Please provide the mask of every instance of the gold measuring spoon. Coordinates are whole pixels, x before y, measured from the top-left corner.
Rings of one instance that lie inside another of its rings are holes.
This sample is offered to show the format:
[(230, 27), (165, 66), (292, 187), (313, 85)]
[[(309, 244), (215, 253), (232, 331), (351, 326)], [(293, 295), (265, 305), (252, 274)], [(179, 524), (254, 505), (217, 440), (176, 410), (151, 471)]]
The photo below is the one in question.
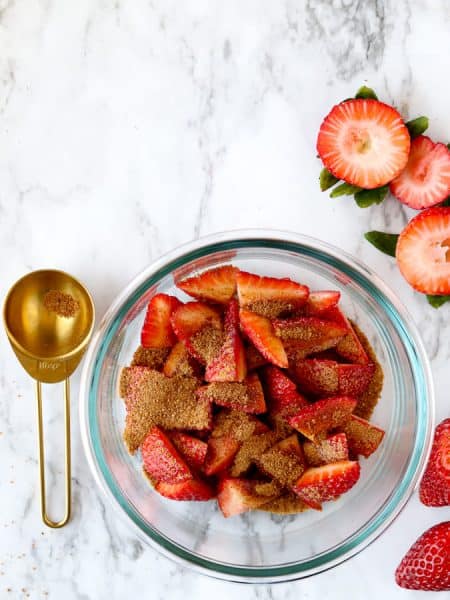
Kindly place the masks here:
[[(29, 273), (19, 280), (9, 291), (4, 304), (4, 324), (7, 335), (14, 351), (23, 367), (36, 382), (37, 415), (38, 427), (41, 508), (42, 519), (47, 526), (59, 529), (69, 521), (71, 510), (71, 460), (70, 437), (70, 392), (69, 377), (77, 367), (87, 346), (93, 330), (95, 312), (91, 296), (82, 284), (67, 273), (56, 270), (40, 270)], [(41, 383), (55, 383), (64, 381), (65, 427), (65, 513), (62, 519), (56, 522), (48, 517), (46, 507), (44, 436), (42, 416), (42, 394)]]

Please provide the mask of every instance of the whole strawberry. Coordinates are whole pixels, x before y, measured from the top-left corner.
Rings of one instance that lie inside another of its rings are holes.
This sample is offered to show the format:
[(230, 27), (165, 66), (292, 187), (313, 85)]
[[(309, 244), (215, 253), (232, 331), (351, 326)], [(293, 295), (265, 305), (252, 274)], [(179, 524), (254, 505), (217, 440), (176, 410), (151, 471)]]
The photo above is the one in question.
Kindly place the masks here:
[(450, 591), (450, 522), (447, 521), (434, 526), (426, 531), (415, 543), (410, 549), (402, 560), (395, 573), (396, 582), (401, 587), (414, 590), (433, 591)]
[(427, 506), (443, 506), (450, 505), (450, 418), (440, 423), (437, 427), (430, 456), (420, 487), (420, 501)]

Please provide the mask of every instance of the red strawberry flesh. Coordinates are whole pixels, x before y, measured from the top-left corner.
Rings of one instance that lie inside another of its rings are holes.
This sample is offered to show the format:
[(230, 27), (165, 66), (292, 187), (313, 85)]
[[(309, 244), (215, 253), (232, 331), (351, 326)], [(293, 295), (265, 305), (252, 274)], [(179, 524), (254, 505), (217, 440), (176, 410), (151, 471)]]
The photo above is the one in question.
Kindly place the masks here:
[(240, 442), (234, 439), (231, 435), (214, 438), (212, 436), (208, 442), (206, 455), (204, 465), (204, 473), (209, 476), (222, 472), (230, 467), (240, 446)]
[(375, 426), (364, 419), (355, 415), (351, 415), (350, 419), (341, 427), (347, 438), (349, 450), (356, 455), (361, 455), (367, 458), (368, 457), (377, 450), (383, 439), (385, 431)]
[(435, 143), (426, 136), (419, 136), (412, 141), (408, 162), (405, 168), (390, 184), (390, 191), (398, 200), (414, 209), (422, 209), (431, 207), (445, 200), (450, 194), (450, 151), (443, 143)]
[(192, 468), (199, 470), (203, 467), (207, 451), (207, 443), (199, 439), (185, 433), (176, 431), (172, 431), (169, 435), (173, 444), (185, 460), (188, 465)]
[(192, 474), (189, 468), (166, 434), (159, 427), (154, 426), (147, 435), (144, 440), (141, 447), (141, 452), (145, 470), (152, 480), (160, 481), (168, 483), (179, 483), (192, 478)]
[(309, 289), (305, 286), (297, 283), (287, 278), (282, 279), (271, 277), (259, 276), (251, 273), (240, 271), (237, 276), (237, 289), (239, 301), (241, 307), (264, 316), (273, 317), (286, 312), (290, 312), (303, 305), (307, 300), (309, 293)]
[(419, 292), (432, 295), (441, 295), (450, 294), (450, 207), (435, 207), (423, 211), (411, 220), (401, 233), (396, 246), (396, 255), (397, 263), (402, 274), (411, 286)]
[(349, 456), (347, 440), (345, 433), (337, 433), (315, 443), (306, 440), (303, 444), (303, 448), (306, 461), (310, 466), (314, 467), (336, 462), (349, 460)]
[(291, 319), (277, 319), (273, 321), (274, 330), (276, 335), (280, 337), (284, 345), (299, 354), (306, 355), (328, 349), (334, 346), (347, 334), (348, 330), (346, 326), (326, 320), (315, 317), (299, 317)]
[(259, 352), (271, 363), (283, 368), (287, 368), (288, 364), (288, 359), (281, 340), (276, 336), (272, 324), (269, 319), (246, 310), (240, 309), (240, 316), (241, 328)]
[(155, 488), (158, 493), (167, 498), (180, 501), (206, 501), (215, 497), (214, 491), (210, 485), (202, 481), (194, 479), (190, 479), (186, 481), (176, 483), (158, 482), (155, 484)]
[(337, 396), (323, 399), (315, 402), (300, 410), (298, 414), (289, 419), (289, 424), (309, 439), (313, 441), (317, 441), (323, 433), (344, 425), (350, 418), (350, 416), (356, 406), (357, 402), (354, 398), (343, 396)]
[(274, 498), (265, 495), (261, 495), (257, 493), (256, 489), (258, 485), (257, 481), (239, 478), (225, 478), (219, 484), (219, 491), (217, 499), (220, 508), (224, 516), (228, 517), (237, 515), (252, 509), (255, 509)]
[(344, 395), (359, 396), (365, 392), (375, 372), (375, 365), (372, 363), (364, 365), (360, 364), (339, 364), (337, 368), (338, 370), (338, 393)]
[(236, 276), (239, 271), (236, 267), (227, 265), (208, 270), (197, 276), (182, 280), (177, 283), (177, 287), (181, 289), (191, 296), (200, 300), (225, 304), (231, 300), (236, 290)]
[(353, 185), (368, 189), (380, 187), (392, 181), (404, 168), (407, 162), (410, 148), (410, 136), (400, 114), (392, 107), (373, 99), (353, 99), (341, 103), (334, 107), (324, 120), (320, 128), (317, 143), (317, 151), (325, 166), (335, 177)]
[(173, 312), (177, 307), (181, 305), (180, 301), (175, 297), (164, 294), (156, 294), (150, 301), (148, 305), (144, 322), (141, 333), (141, 345), (145, 348), (161, 348), (170, 347), (176, 342), (176, 338), (173, 332), (170, 319)]
[(358, 462), (354, 461), (342, 461), (330, 464), (319, 467), (314, 467), (306, 470), (293, 487), (293, 490), (300, 498), (304, 502), (314, 509), (321, 510), (321, 505), (323, 502), (333, 500), (353, 487), (358, 480), (360, 475), (360, 467)]
[(303, 392), (322, 397), (337, 394), (339, 389), (339, 372), (338, 363), (333, 360), (312, 358), (299, 361), (292, 365), (291, 370), (294, 378)]

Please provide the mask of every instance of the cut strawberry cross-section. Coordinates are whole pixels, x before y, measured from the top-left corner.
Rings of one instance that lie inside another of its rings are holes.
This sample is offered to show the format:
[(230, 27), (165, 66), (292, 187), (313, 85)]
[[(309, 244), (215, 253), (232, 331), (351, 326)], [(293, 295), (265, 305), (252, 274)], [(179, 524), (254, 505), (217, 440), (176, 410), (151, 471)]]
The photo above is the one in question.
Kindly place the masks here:
[(431, 207), (445, 200), (450, 194), (450, 151), (443, 143), (435, 143), (426, 136), (419, 136), (412, 141), (408, 162), (405, 168), (390, 184), (390, 191), (401, 202), (415, 209), (422, 209)]
[(450, 207), (435, 207), (423, 211), (410, 221), (401, 233), (396, 246), (396, 258), (401, 273), (412, 287), (420, 292), (432, 295), (450, 294)]
[(265, 451), (275, 444), (278, 438), (277, 434), (273, 431), (269, 431), (262, 433), (253, 435), (243, 442), (234, 460), (231, 470), (231, 475), (234, 477), (238, 477), (246, 473), (249, 469)]
[(291, 368), (292, 375), (302, 391), (309, 394), (322, 397), (337, 394), (339, 389), (339, 376), (338, 363), (333, 360), (314, 358), (294, 362)]
[(336, 346), (341, 339), (347, 334), (348, 330), (346, 326), (326, 320), (320, 319), (316, 317), (299, 317), (291, 319), (277, 319), (273, 321), (274, 330), (276, 335), (280, 337), (286, 348), (292, 349), (296, 357), (305, 356), (312, 353), (322, 351), (330, 348)]
[(338, 393), (342, 395), (359, 396), (364, 393), (373, 377), (375, 372), (375, 366), (372, 362), (367, 364), (338, 364)]
[(341, 427), (347, 438), (349, 450), (355, 455), (361, 455), (367, 458), (374, 452), (377, 450), (384, 436), (384, 431), (365, 420), (355, 415), (351, 415), (350, 419)]
[(203, 467), (207, 451), (207, 443), (186, 433), (175, 431), (168, 433), (173, 444), (183, 457), (188, 465), (192, 468), (199, 470)]
[(300, 498), (304, 502), (314, 509), (321, 510), (321, 506), (322, 502), (333, 500), (353, 487), (358, 480), (360, 475), (360, 467), (358, 462), (354, 461), (342, 461), (318, 467), (307, 469), (294, 486), (293, 490)]
[(244, 380), (247, 372), (245, 350), (240, 336), (239, 323), (239, 308), (237, 300), (233, 299), (229, 303), (225, 317), (225, 325), (224, 323), (225, 337), (224, 342), (219, 353), (207, 366), (204, 379), (208, 382), (218, 381), (219, 382), (240, 382)]
[(189, 302), (178, 307), (172, 315), (171, 320), (173, 329), (178, 338), (183, 341), (188, 340), (197, 332), (208, 324), (217, 329), (222, 330), (222, 325), (221, 320), (218, 312), (206, 304), (199, 302)]
[(299, 393), (295, 384), (281, 369), (271, 365), (264, 368), (264, 375), (265, 387), (269, 401), (269, 411), (272, 416), (279, 416), (285, 419), (298, 413), (300, 409), (308, 404), (306, 398)]
[(214, 489), (211, 486), (204, 482), (193, 478), (182, 482), (175, 483), (157, 482), (155, 486), (156, 491), (163, 496), (172, 500), (185, 501), (206, 501), (215, 497)]
[(349, 456), (347, 439), (345, 433), (337, 433), (315, 443), (306, 440), (303, 444), (304, 453), (307, 463), (312, 467), (321, 466), (325, 464), (348, 460)]
[(141, 447), (141, 452), (145, 470), (151, 479), (168, 483), (179, 483), (192, 478), (192, 474), (188, 466), (165, 433), (155, 425), (147, 435), (144, 440)]
[(218, 405), (252, 414), (258, 414), (266, 411), (266, 407), (263, 390), (257, 374), (252, 372), (243, 383), (227, 382), (214, 382), (201, 387), (197, 391), (198, 398), (206, 399)]
[(310, 292), (309, 296), (304, 308), (305, 314), (312, 316), (320, 315), (323, 311), (337, 305), (340, 298), (340, 291), (332, 291), (324, 290), (322, 291), (318, 291)]
[(258, 494), (255, 489), (259, 482), (253, 480), (234, 478), (224, 478), (219, 484), (217, 500), (220, 508), (225, 517), (234, 516), (259, 507), (273, 499), (276, 495), (272, 497), (266, 495)]
[(288, 364), (288, 359), (281, 340), (276, 336), (272, 325), (269, 319), (247, 310), (240, 309), (240, 320), (242, 329), (259, 352), (271, 363), (283, 368), (287, 368)]
[(283, 278), (265, 277), (241, 271), (237, 276), (237, 289), (240, 307), (270, 318), (283, 314), (291, 312), (304, 304), (308, 298), (309, 292), (308, 287), (297, 283), (287, 278)]
[(347, 333), (338, 343), (335, 348), (337, 353), (351, 363), (366, 364), (369, 362), (369, 358), (359, 338), (349, 320), (343, 312), (336, 306), (325, 311), (321, 314), (321, 318), (332, 321), (347, 328)]
[(162, 348), (171, 346), (175, 343), (176, 338), (173, 332), (170, 319), (173, 312), (177, 307), (181, 305), (180, 301), (175, 297), (164, 294), (156, 294), (149, 302), (144, 322), (141, 333), (141, 343), (144, 348)]
[(177, 342), (172, 348), (163, 368), (163, 372), (168, 378), (176, 375), (183, 376), (200, 376), (200, 366), (187, 350), (185, 345), (181, 342)]
[(215, 438), (211, 437), (208, 442), (206, 456), (203, 470), (205, 474), (209, 476), (222, 472), (230, 467), (233, 462), (234, 458), (240, 447), (240, 442), (234, 439), (230, 434)]
[(337, 396), (323, 399), (315, 402), (302, 409), (297, 415), (290, 418), (289, 423), (292, 427), (296, 429), (306, 437), (314, 442), (318, 440), (322, 434), (345, 424), (349, 419), (357, 403), (354, 398), (343, 396)]
[(186, 293), (199, 300), (225, 304), (230, 301), (236, 290), (236, 276), (239, 271), (236, 267), (227, 265), (208, 270), (197, 276), (179, 281), (176, 286), (181, 289)]
[(410, 147), (410, 136), (400, 114), (392, 107), (373, 99), (352, 99), (336, 105), (324, 120), (320, 128), (317, 143), (317, 151), (325, 166), (335, 177), (353, 185), (367, 189), (377, 188), (390, 182), (402, 171), (407, 163)]

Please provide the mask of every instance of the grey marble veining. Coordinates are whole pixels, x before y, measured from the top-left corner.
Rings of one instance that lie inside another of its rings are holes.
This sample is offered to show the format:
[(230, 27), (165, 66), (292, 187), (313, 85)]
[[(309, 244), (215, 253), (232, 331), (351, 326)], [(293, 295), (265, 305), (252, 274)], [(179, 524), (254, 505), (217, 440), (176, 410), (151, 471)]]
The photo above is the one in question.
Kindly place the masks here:
[[(371, 265), (405, 302), (418, 325), (430, 357), (437, 390), (437, 419), (448, 415), (449, 353), (446, 331), (450, 306), (435, 312), (407, 287), (392, 262), (363, 241), (360, 234), (371, 228), (399, 231), (410, 214), (394, 201), (366, 210), (358, 210), (350, 198), (330, 199), (318, 191), (319, 166), (314, 147), (318, 126), (333, 103), (352, 94), (363, 82), (373, 86), (381, 98), (396, 104), (408, 119), (424, 113), (430, 117), (430, 136), (450, 141), (448, 113), (450, 50), (450, 4), (445, 0), (283, 0), (213, 1), (139, 0), (80, 0), (76, 2), (0, 0), (0, 296), (23, 272), (40, 267), (60, 267), (80, 277), (92, 291), (100, 317), (121, 288), (150, 261), (179, 244), (210, 232), (240, 227), (279, 227), (322, 238), (355, 254)], [(422, 508), (415, 496), (387, 533), (360, 556), (334, 570), (303, 582), (274, 586), (244, 587), (206, 578), (176, 565), (141, 544), (99, 496), (82, 452), (75, 409), (79, 375), (73, 377), (74, 516), (70, 525), (58, 533), (42, 528), (39, 518), (33, 386), (16, 362), (3, 335), (0, 339), (0, 598), (103, 600), (148, 596), (157, 599), (212, 598), (271, 600), (336, 600), (351, 597), (415, 598), (418, 594), (398, 590), (393, 583), (393, 569), (411, 541), (429, 525), (449, 517), (446, 511)], [(50, 488), (61, 478), (58, 390), (52, 390), (46, 405), (48, 427), (52, 430)]]

